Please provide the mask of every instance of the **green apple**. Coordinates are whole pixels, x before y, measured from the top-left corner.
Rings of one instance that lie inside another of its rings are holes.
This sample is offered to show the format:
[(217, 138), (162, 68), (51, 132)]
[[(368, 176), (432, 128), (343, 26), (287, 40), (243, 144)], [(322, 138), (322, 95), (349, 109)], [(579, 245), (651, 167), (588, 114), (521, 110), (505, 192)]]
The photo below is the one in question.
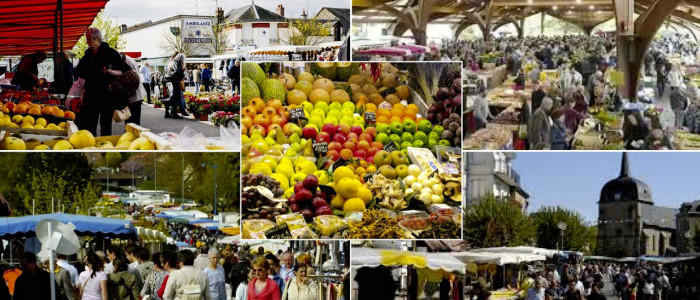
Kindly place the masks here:
[(329, 108), (329, 106), (326, 102), (320, 101), (315, 104), (314, 105), (314, 109), (319, 109), (323, 110), (324, 114), (328, 112)]
[(354, 122), (353, 117), (351, 116), (345, 115), (340, 118), (339, 124), (345, 124), (349, 126)]
[(423, 148), (425, 144), (422, 140), (414, 140), (412, 144), (413, 146), (414, 147), (419, 148)]
[(421, 120), (418, 124), (418, 130), (423, 132), (427, 133), (431, 132), (432, 127), (432, 123), (430, 121), (426, 120)]
[[(339, 120), (342, 116), (340, 110), (330, 110), (326, 113), (326, 117), (334, 117)], [(334, 103), (336, 103), (335, 101)]]
[(312, 115), (314, 116), (310, 116), (308, 120), (308, 124), (314, 125), (318, 130), (318, 128), (322, 128), (323, 122), (323, 118), (317, 115)]
[(338, 125), (339, 120), (336, 117), (332, 116), (327, 116), (323, 121), (324, 124), (329, 124)]
[(321, 109), (314, 109), (313, 111), (312, 109), (310, 116), (318, 116), (322, 118), (322, 119), (325, 118), (325, 112)]
[(348, 116), (352, 117), (354, 115), (354, 111), (350, 109), (346, 108), (343, 108), (341, 111), (341, 116)]
[(392, 161), (392, 165), (395, 167), (401, 165), (407, 165), (409, 164), (409, 160), (407, 156), (402, 152), (398, 150), (394, 151), (393, 150), (390, 154)]
[(375, 136), (375, 141), (378, 141), (382, 143), (383, 144), (387, 144), (390, 140), (389, 136), (385, 133), (378, 133), (376, 137)]
[(405, 150), (406, 149), (409, 147), (413, 147), (411, 142), (405, 141), (407, 142), (402, 142), (400, 145), (401, 149)]
[(449, 141), (445, 139), (441, 139), (438, 143), (440, 145), (447, 146), (451, 146), (451, 143)]
[(338, 102), (331, 102), (333, 103), (329, 104), (329, 110), (335, 110), (339, 111), (342, 110), (342, 105)]
[(395, 169), (396, 173), (399, 178), (403, 179), (408, 176), (408, 166), (404, 165), (399, 165), (395, 167)]
[[(364, 117), (356, 114), (353, 116), (354, 122), (354, 123), (358, 123), (364, 125), (365, 121), (364, 122)], [(345, 102), (348, 103), (350, 102)]]
[(351, 128), (353, 126), (358, 126), (364, 129), (364, 124), (362, 123), (354, 122), (351, 124)]
[(441, 136), (443, 131), (445, 130), (443, 126), (439, 125), (435, 125), (432, 130), (432, 132), (435, 132)]
[(389, 137), (391, 141), (392, 141), (398, 146), (400, 145), (402, 141), (400, 136), (397, 134), (391, 134)]
[(413, 142), (414, 138), (413, 134), (406, 132), (404, 132), (401, 136), (402, 143), (403, 142)]
[(438, 143), (436, 139), (429, 139), (428, 142), (428, 148), (430, 149), (434, 149), (432, 148), (436, 145), (438, 145)]
[(428, 140), (428, 136), (425, 132), (421, 131), (419, 131), (414, 134), (414, 141), (419, 140), (423, 142), (425, 144), (427, 144)]
[(307, 111), (307, 116), (308, 114), (308, 112), (313, 111), (314, 107), (314, 106), (311, 102), (307, 101), (305, 101), (301, 103), (301, 108), (302, 106), (304, 110)]
[(374, 159), (374, 165), (378, 168), (385, 165), (391, 165), (392, 163), (392, 158), (390, 155), (390, 153), (384, 150), (380, 150), (375, 154)]
[(402, 125), (403, 125), (403, 131), (406, 132), (410, 133), (412, 134), (416, 132), (416, 125), (414, 121), (409, 119), (408, 119), (404, 121)]
[(428, 133), (428, 139), (435, 139), (433, 140), (437, 141), (441, 139), (441, 133), (437, 133), (437, 132), (432, 131)]
[(349, 109), (355, 112), (356, 108), (354, 103), (350, 101), (343, 103), (342, 106), (343, 109)]
[(399, 122), (395, 121), (390, 124), (390, 127), (393, 134), (401, 134), (403, 131), (403, 125)]
[(380, 124), (376, 124), (377, 133), (384, 133), (388, 135), (391, 134), (391, 130), (389, 125), (384, 123), (378, 123)]

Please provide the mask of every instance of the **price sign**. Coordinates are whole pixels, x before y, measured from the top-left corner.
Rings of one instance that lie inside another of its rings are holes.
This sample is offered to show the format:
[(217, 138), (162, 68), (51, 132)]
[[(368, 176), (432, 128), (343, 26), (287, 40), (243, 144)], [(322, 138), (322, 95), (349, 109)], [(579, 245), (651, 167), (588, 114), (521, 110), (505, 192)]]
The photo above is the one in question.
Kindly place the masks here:
[(347, 165), (350, 161), (351, 160), (347, 160), (341, 157), (342, 158), (340, 158), (334, 162), (332, 166), (332, 170), (334, 170), (338, 168), (339, 167)]
[(289, 239), (293, 238), (289, 229), (287, 223), (282, 223), (265, 231), (265, 238), (268, 239)]
[(289, 110), (290, 115), (290, 119), (295, 120), (305, 118), (305, 113), (303, 108), (301, 107), (297, 108), (296, 108)]
[(381, 173), (378, 171), (377, 171), (373, 173), (367, 173), (363, 175), (363, 178), (365, 182), (373, 182), (374, 175), (377, 175)]
[(367, 124), (371, 124), (376, 123), (376, 116), (374, 112), (370, 111), (365, 111), (364, 116), (366, 125)]
[(399, 150), (398, 146), (392, 141), (391, 140), (388, 144), (384, 145), (383, 150), (384, 150), (391, 153), (393, 151)]
[(336, 230), (336, 234), (335, 232), (334, 238), (345, 239), (347, 236), (349, 232), (349, 225), (347, 224), (341, 224)]
[(312, 147), (314, 151), (317, 155), (321, 156), (328, 152), (328, 143), (326, 142), (322, 142), (318, 143), (314, 142), (312, 145)]

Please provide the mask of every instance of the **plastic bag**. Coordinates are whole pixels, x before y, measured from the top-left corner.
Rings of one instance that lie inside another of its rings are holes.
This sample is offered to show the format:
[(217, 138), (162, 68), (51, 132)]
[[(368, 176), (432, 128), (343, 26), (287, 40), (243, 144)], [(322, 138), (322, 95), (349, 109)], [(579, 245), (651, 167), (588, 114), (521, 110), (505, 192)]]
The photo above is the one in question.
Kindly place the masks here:
[(189, 126), (185, 126), (179, 134), (177, 138), (173, 142), (175, 146), (187, 150), (205, 150), (208, 143), (206, 138), (203, 134), (194, 130)]
[(223, 143), (226, 149), (236, 151), (241, 151), (241, 133), (240, 129), (237, 124), (231, 122), (226, 126), (220, 126), (220, 142)]

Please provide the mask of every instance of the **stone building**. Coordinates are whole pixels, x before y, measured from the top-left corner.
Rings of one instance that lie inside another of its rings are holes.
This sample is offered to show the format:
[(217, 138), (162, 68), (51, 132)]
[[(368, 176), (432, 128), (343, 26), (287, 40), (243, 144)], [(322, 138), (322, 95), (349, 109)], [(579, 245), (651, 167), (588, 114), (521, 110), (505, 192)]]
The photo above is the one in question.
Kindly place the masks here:
[(465, 166), (463, 192), (466, 198), (466, 205), (472, 204), (472, 202), (488, 195), (492, 195), (497, 199), (509, 202), (516, 206), (523, 212), (527, 210), (529, 194), (521, 187), (519, 174), (512, 168), (512, 161), (516, 159), (516, 153), (512, 152), (478, 152), (476, 153), (466, 152), (465, 157), (463, 162)]
[(617, 257), (666, 256), (675, 254), (676, 209), (656, 206), (654, 204), (650, 188), (646, 183), (630, 176), (627, 153), (623, 153), (620, 173), (618, 177), (606, 183), (601, 190), (599, 202), (598, 227), (596, 253), (603, 256)]
[(700, 235), (700, 200), (696, 200), (696, 201), (684, 203), (681, 206), (680, 211), (676, 217), (677, 223), (677, 247), (679, 254), (696, 253), (700, 252), (700, 243), (696, 242), (699, 240), (698, 235)]

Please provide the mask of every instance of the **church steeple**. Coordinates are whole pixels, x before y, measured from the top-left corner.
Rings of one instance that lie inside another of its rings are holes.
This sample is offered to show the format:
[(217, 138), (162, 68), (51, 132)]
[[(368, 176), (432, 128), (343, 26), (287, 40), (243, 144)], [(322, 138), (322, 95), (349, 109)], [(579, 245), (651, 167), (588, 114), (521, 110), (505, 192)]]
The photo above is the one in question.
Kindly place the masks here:
[(629, 177), (629, 166), (628, 161), (627, 152), (623, 152), (620, 174), (619, 178), (624, 178)]

